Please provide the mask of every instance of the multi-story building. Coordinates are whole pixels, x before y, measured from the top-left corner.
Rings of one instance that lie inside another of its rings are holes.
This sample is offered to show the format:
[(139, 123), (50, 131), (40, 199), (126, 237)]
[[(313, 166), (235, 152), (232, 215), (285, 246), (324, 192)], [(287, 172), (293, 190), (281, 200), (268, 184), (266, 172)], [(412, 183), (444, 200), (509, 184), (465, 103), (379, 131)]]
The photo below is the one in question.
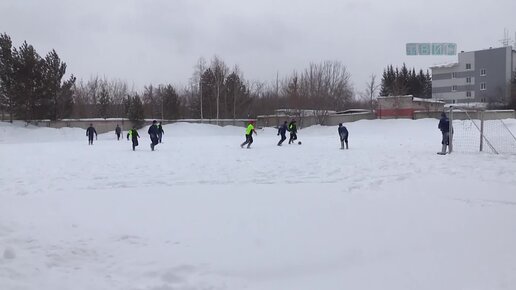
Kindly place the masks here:
[(489, 102), (504, 102), (508, 100), (510, 96), (510, 84), (513, 74), (516, 73), (516, 51), (510, 46), (497, 48), (468, 52), (462, 52), (458, 54), (458, 62), (445, 65), (431, 67), (432, 73), (432, 98), (436, 100), (441, 100), (450, 103)]

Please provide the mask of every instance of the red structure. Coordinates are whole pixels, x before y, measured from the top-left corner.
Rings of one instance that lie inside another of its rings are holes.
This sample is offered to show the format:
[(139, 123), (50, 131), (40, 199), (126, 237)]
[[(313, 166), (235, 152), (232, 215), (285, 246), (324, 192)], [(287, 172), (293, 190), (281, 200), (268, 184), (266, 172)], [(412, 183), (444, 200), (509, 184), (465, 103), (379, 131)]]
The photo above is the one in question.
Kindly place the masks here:
[(444, 108), (445, 103), (441, 101), (437, 101), (430, 99), (415, 98), (411, 95), (407, 95), (403, 96), (396, 96), (378, 97), (378, 106), (376, 112), (377, 118), (381, 119), (404, 118), (408, 118), (413, 119), (415, 111), (434, 112), (442, 112)]

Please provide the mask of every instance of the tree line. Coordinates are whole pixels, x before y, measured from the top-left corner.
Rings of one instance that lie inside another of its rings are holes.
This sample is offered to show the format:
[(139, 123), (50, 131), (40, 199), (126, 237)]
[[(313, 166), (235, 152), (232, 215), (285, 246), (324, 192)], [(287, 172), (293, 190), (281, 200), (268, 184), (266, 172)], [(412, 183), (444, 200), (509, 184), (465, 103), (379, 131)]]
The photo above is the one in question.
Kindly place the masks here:
[(421, 68), (417, 74), (415, 68), (409, 69), (404, 63), (401, 69), (397, 67), (395, 68), (391, 65), (384, 69), (382, 76), (380, 94), (382, 96), (390, 96), (411, 95), (415, 97), (426, 98), (432, 98), (432, 79), (427, 69), (425, 74)]
[(294, 71), (287, 75), (269, 82), (251, 81), (246, 79), (241, 69), (237, 66), (230, 67), (221, 58), (214, 56), (210, 61), (200, 58), (195, 64), (191, 78), (186, 85), (152, 84), (145, 85), (142, 90), (136, 90), (128, 85), (126, 81), (95, 76), (87, 80), (77, 80), (72, 73), (66, 80), (67, 66), (54, 49), (42, 58), (33, 46), (25, 42), (18, 48), (14, 47), (10, 36), (5, 33), (0, 35), (0, 111), (7, 112), (11, 119), (29, 120), (79, 118), (129, 118), (133, 120), (141, 120), (145, 118), (162, 119), (194, 118), (209, 119), (223, 119), (252, 118), (262, 114), (274, 114), (276, 109), (342, 110), (352, 107), (369, 107), (368, 103), (354, 97), (354, 90), (350, 80), (351, 76), (344, 64), (339, 61), (324, 61), (320, 63), (311, 63), (302, 71)]
[(40, 119), (47, 119), (56, 120), (68, 116), (72, 108), (72, 98), (76, 79), (72, 74), (68, 79), (63, 80), (67, 68), (66, 63), (62, 62), (55, 50), (47, 53), (45, 57), (41, 57), (32, 46), (25, 42), (18, 48), (13, 47), (11, 37), (4, 33), (0, 35), (0, 105), (2, 110), (9, 113), (11, 123), (14, 116), (27, 120)]

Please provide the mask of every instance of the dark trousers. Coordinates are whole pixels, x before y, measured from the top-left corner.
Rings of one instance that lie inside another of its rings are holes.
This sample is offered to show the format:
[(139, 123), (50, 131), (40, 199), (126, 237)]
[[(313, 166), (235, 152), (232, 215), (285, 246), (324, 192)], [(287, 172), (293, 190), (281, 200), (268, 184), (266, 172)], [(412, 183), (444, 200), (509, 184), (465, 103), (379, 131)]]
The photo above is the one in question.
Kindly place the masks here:
[(345, 146), (345, 148), (348, 149), (348, 135), (340, 135), (341, 147), (341, 149), (344, 149), (344, 144)]
[(89, 137), (88, 138), (88, 143), (89, 145), (93, 145), (93, 136)]
[(285, 134), (281, 134), (281, 139), (278, 143), (277, 145), (279, 146), (283, 145), (282, 144), (286, 139), (286, 135)]
[(242, 146), (240, 147), (242, 147), (247, 144), (247, 147), (248, 149), (253, 142), (252, 133), (248, 135), (244, 135), (246, 136), (246, 141), (240, 145)]
[(347, 137), (343, 139), (341, 139), (341, 149), (344, 149), (344, 145), (345, 145), (345, 149), (348, 149), (348, 141)]
[(449, 132), (443, 132), (442, 130), (442, 145), (449, 145)]
[(290, 135), (289, 144), (293, 143), (296, 139), (297, 141), (297, 134), (295, 132), (291, 132)]
[(132, 141), (132, 147), (133, 151), (135, 151), (135, 147), (139, 145), (138, 143), (138, 139), (137, 138), (133, 138)]
[(152, 135), (150, 136), (151, 140), (151, 149), (154, 150), (154, 148), (158, 143), (159, 141), (157, 135)]
[(160, 132), (158, 135), (158, 142), (161, 143), (162, 143), (162, 135)]
[(120, 140), (121, 133), (116, 133), (117, 137), (117, 140)]

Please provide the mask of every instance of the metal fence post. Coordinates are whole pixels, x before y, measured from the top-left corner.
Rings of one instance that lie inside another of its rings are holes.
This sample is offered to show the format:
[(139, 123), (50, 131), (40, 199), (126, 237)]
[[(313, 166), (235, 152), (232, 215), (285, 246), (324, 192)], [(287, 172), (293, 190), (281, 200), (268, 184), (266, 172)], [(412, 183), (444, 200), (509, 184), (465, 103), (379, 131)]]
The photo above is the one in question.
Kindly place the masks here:
[(448, 147), (449, 153), (452, 153), (453, 151), (453, 108), (451, 105), (449, 115), (449, 142)]
[(483, 146), (484, 132), (484, 111), (480, 111), (480, 123), (481, 121), (480, 128), (480, 152), (484, 151), (483, 150)]

